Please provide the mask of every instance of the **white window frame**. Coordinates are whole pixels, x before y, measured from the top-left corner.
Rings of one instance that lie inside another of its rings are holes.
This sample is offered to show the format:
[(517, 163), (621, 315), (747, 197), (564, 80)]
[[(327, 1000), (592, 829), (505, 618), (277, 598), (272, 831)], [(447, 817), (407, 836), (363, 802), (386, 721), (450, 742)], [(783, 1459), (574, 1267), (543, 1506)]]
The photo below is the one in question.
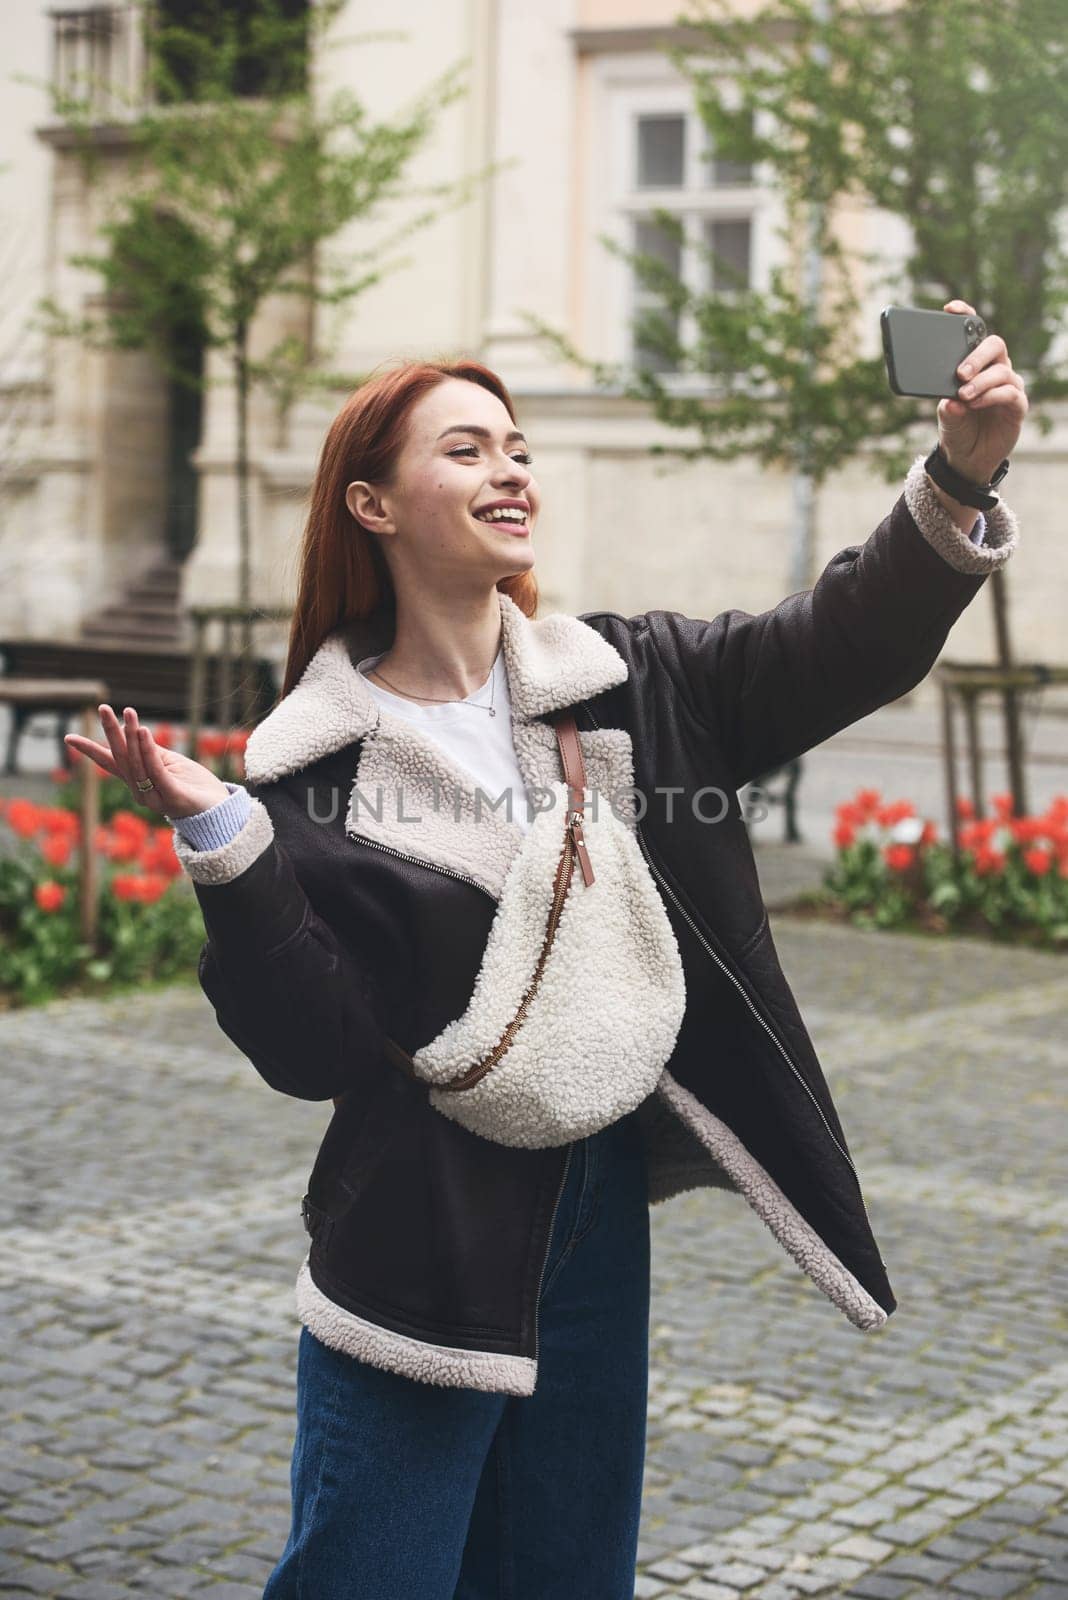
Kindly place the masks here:
[[(632, 218), (662, 207), (682, 217), (684, 229), (682, 261), (683, 281), (695, 287), (706, 281), (708, 262), (697, 246), (705, 219), (747, 219), (750, 223), (750, 271), (753, 288), (767, 289), (772, 268), (784, 263), (783, 243), (774, 230), (782, 226), (784, 210), (780, 196), (771, 188), (765, 163), (754, 166), (751, 183), (702, 187), (700, 154), (708, 135), (694, 105), (694, 90), (660, 51), (596, 57), (591, 65), (591, 92), (594, 100), (586, 189), (591, 198), (584, 263), (588, 312), (587, 341), (601, 359), (633, 371), (632, 341), (635, 283), (631, 266), (607, 249), (597, 235), (606, 235), (624, 250), (632, 250)], [(687, 122), (683, 188), (637, 189), (635, 120), (642, 115), (682, 114)], [(714, 381), (698, 373), (659, 372), (660, 383), (676, 392), (710, 392)], [(693, 336), (685, 312), (679, 330), (685, 344)], [(705, 59), (700, 65), (714, 71), (717, 63)]]

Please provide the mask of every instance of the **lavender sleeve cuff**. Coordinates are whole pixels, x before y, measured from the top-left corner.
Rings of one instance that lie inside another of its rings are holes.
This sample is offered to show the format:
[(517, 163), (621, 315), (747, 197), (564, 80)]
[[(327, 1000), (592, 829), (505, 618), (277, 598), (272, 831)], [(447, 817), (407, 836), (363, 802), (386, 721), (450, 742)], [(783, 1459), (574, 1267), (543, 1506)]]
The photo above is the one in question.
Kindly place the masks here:
[(216, 849), (229, 843), (240, 831), (251, 815), (251, 796), (242, 785), (227, 780), (225, 785), (229, 792), (228, 798), (201, 812), (177, 819), (168, 819), (184, 841), (197, 850)]
[(969, 537), (975, 546), (981, 546), (985, 543), (986, 520), (983, 512), (980, 510), (975, 524), (969, 534)]

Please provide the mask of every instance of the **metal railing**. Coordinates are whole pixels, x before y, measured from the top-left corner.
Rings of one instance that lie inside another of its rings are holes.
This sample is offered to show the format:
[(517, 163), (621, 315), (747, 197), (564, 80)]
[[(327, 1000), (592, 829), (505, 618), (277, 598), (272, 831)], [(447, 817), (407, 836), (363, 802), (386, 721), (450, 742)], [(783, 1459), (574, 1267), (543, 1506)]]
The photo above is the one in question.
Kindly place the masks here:
[[(167, 48), (164, 39), (168, 25), (196, 26), (177, 5), (140, 4), (132, 0), (113, 0), (109, 3), (66, 8), (53, 7), (48, 12), (52, 27), (51, 82), (55, 101), (62, 108), (74, 107), (98, 129), (114, 130), (133, 120), (146, 105), (159, 103), (159, 83), (156, 69), (166, 57), (173, 83), (165, 95), (176, 92), (179, 100), (196, 99), (198, 91), (187, 61)], [(252, 49), (250, 28), (234, 83), (235, 92), (254, 98), (261, 92), (267, 69), (277, 67), (277, 51), (267, 43)], [(302, 52), (294, 50), (293, 72), (302, 76), (307, 69)], [(240, 16), (231, 6), (231, 21), (240, 24)], [(205, 18), (211, 23), (210, 7)]]
[[(944, 662), (935, 667), (941, 693), (945, 792), (951, 843), (955, 855), (959, 852), (958, 781), (958, 747), (955, 712), (958, 705), (963, 712), (970, 797), (977, 817), (984, 817), (986, 809), (983, 754), (980, 724), (980, 702), (982, 695), (995, 695), (1003, 701), (1010, 697), (1014, 709), (1013, 726), (1018, 728), (1020, 704), (1024, 697), (1051, 685), (1068, 685), (1068, 668), (1026, 663), (1005, 669), (992, 665), (952, 662)], [(1013, 786), (1015, 809), (1022, 816), (1028, 811), (1021, 740), (1016, 781)]]

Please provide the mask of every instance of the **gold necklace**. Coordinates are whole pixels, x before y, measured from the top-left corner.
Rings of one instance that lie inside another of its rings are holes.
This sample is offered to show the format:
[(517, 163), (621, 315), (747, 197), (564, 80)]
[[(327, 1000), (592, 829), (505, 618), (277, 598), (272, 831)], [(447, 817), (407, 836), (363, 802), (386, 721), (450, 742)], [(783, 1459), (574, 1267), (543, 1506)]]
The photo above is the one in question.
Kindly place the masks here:
[(430, 700), (436, 703), (447, 703), (466, 704), (478, 709), (487, 709), (491, 717), (496, 715), (493, 703), (495, 693), (496, 657), (491, 675), (491, 693), (490, 702), (488, 706), (480, 702), (475, 702), (465, 698), (453, 699), (442, 697), (434, 697), (426, 695), (416, 696), (399, 689), (381, 674), (377, 667), (370, 669), (388, 686), (404, 697), (416, 700)]

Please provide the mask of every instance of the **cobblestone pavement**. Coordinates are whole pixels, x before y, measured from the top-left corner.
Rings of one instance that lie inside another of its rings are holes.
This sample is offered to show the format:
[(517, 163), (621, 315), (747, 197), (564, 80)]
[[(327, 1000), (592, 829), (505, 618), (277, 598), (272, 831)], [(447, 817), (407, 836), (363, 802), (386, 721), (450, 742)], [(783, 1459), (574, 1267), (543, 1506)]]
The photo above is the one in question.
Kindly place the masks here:
[[(638, 1600), (677, 1595), (709, 1600), (839, 1594), (870, 1600), (928, 1596), (1068, 1596), (1068, 1372), (1062, 1086), (1068, 1017), (1064, 962), (1051, 956), (775, 920), (777, 943), (830, 1078), (900, 1307), (882, 1330), (862, 1335), (803, 1276), (741, 1198), (718, 1190), (681, 1196), (654, 1209), (653, 1365)], [(305, 1244), (298, 1203), (328, 1108), (273, 1095), (221, 1033), (198, 989), (105, 1001), (71, 1001), (0, 1017), (8, 1141), (2, 1260), (7, 1334), (0, 1349), (5, 1415), (0, 1473), (0, 1592), (79, 1600), (257, 1597), (286, 1537), (297, 1330), (291, 1287)]]

